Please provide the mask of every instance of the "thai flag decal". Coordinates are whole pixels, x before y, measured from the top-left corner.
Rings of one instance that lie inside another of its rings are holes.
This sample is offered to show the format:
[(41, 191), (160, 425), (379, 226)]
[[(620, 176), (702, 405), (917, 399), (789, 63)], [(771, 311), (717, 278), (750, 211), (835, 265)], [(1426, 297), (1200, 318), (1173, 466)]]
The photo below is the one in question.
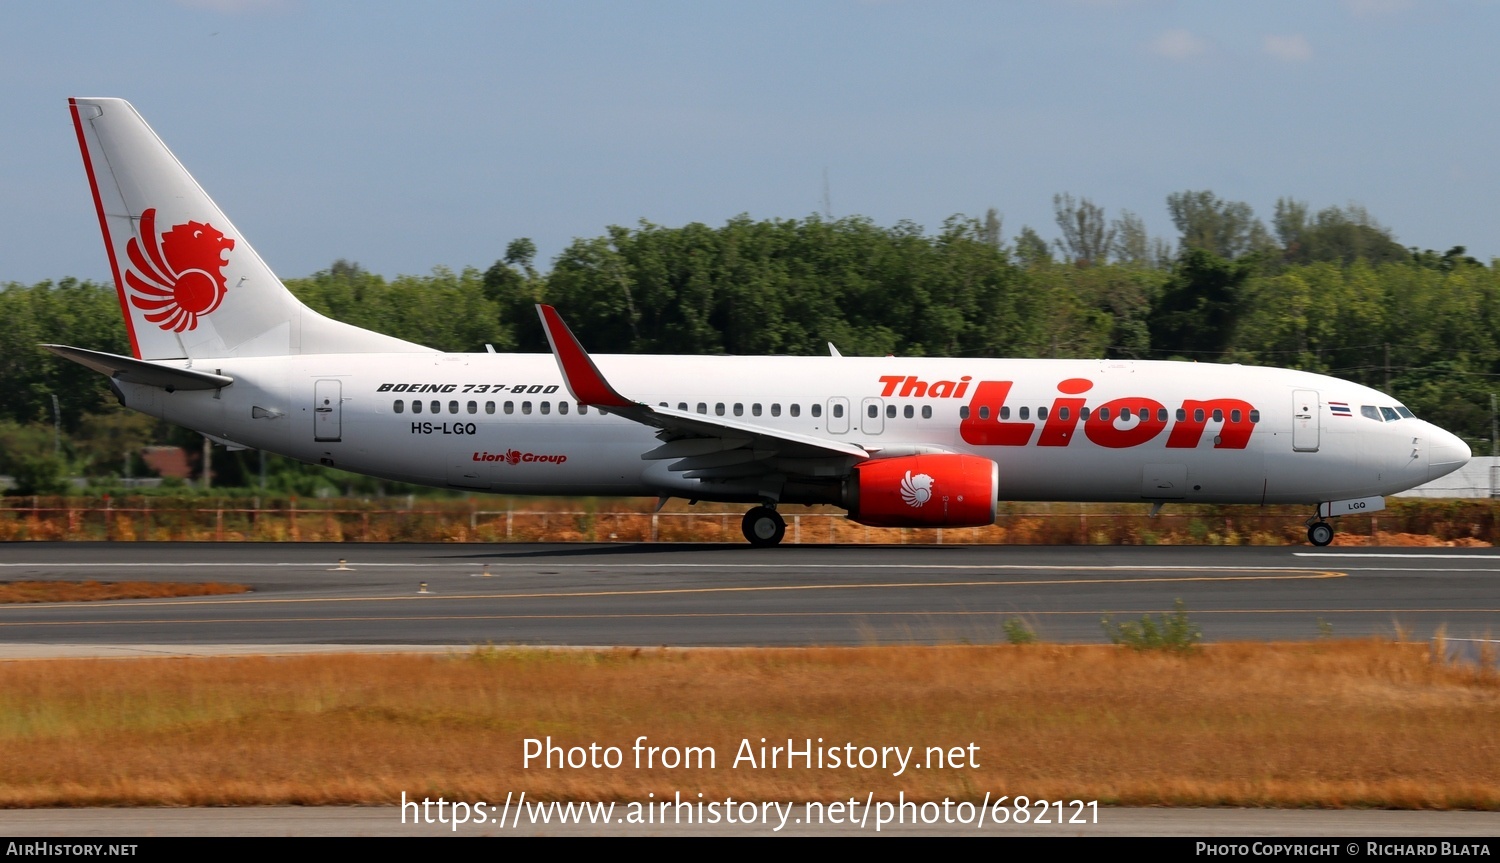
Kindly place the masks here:
[(1352, 417), (1351, 409), (1347, 403), (1330, 401), (1328, 404), (1334, 417)]

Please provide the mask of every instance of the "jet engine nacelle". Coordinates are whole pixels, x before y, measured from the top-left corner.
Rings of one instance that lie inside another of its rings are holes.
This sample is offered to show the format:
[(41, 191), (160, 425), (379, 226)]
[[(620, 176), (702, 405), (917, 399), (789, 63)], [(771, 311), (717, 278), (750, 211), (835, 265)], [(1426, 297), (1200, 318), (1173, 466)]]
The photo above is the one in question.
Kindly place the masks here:
[(885, 527), (964, 527), (990, 525), (996, 520), (999, 465), (990, 459), (964, 454), (939, 453), (870, 460), (856, 466), (846, 488), (846, 500), (850, 518), (862, 524)]

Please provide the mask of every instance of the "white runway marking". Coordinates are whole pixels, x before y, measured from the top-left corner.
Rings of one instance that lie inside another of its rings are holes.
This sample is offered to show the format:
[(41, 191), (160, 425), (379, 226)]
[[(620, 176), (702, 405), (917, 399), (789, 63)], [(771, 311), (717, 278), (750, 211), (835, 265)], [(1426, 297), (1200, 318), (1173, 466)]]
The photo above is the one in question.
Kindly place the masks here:
[(1406, 572), (1429, 573), (1495, 573), (1500, 570), (1494, 567), (1486, 568), (1459, 568), (1437, 567), (1371, 567), (1347, 566), (1339, 570), (1347, 573), (1366, 572)]
[(1342, 557), (1365, 558), (1430, 559), (1490, 560), (1500, 562), (1500, 555), (1487, 554), (1479, 554), (1397, 553), (1334, 552), (1293, 552), (1294, 556), (1303, 557)]

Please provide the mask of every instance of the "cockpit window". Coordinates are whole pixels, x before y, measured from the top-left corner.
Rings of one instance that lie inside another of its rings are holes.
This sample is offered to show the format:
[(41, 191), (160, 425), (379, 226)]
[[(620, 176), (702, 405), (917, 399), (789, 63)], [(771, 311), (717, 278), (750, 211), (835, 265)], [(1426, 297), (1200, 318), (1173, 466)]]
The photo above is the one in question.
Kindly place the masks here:
[(1382, 421), (1378, 408), (1368, 405), (1362, 405), (1360, 409), (1361, 415), (1367, 418), (1378, 421)]
[(1385, 421), (1392, 422), (1399, 420), (1401, 417), (1394, 408), (1382, 406), (1380, 409)]
[(1415, 418), (1413, 412), (1401, 405), (1397, 405), (1396, 410), (1401, 417), (1406, 418)]

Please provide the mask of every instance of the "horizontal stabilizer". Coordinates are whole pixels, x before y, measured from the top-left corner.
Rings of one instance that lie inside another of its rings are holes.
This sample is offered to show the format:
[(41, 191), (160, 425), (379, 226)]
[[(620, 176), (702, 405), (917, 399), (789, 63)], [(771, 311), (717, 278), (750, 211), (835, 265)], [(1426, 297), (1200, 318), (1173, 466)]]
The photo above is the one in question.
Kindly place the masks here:
[(232, 384), (234, 379), (226, 375), (170, 366), (113, 354), (60, 345), (44, 344), (42, 347), (58, 355), (123, 382), (159, 387), (169, 391), (217, 389)]

